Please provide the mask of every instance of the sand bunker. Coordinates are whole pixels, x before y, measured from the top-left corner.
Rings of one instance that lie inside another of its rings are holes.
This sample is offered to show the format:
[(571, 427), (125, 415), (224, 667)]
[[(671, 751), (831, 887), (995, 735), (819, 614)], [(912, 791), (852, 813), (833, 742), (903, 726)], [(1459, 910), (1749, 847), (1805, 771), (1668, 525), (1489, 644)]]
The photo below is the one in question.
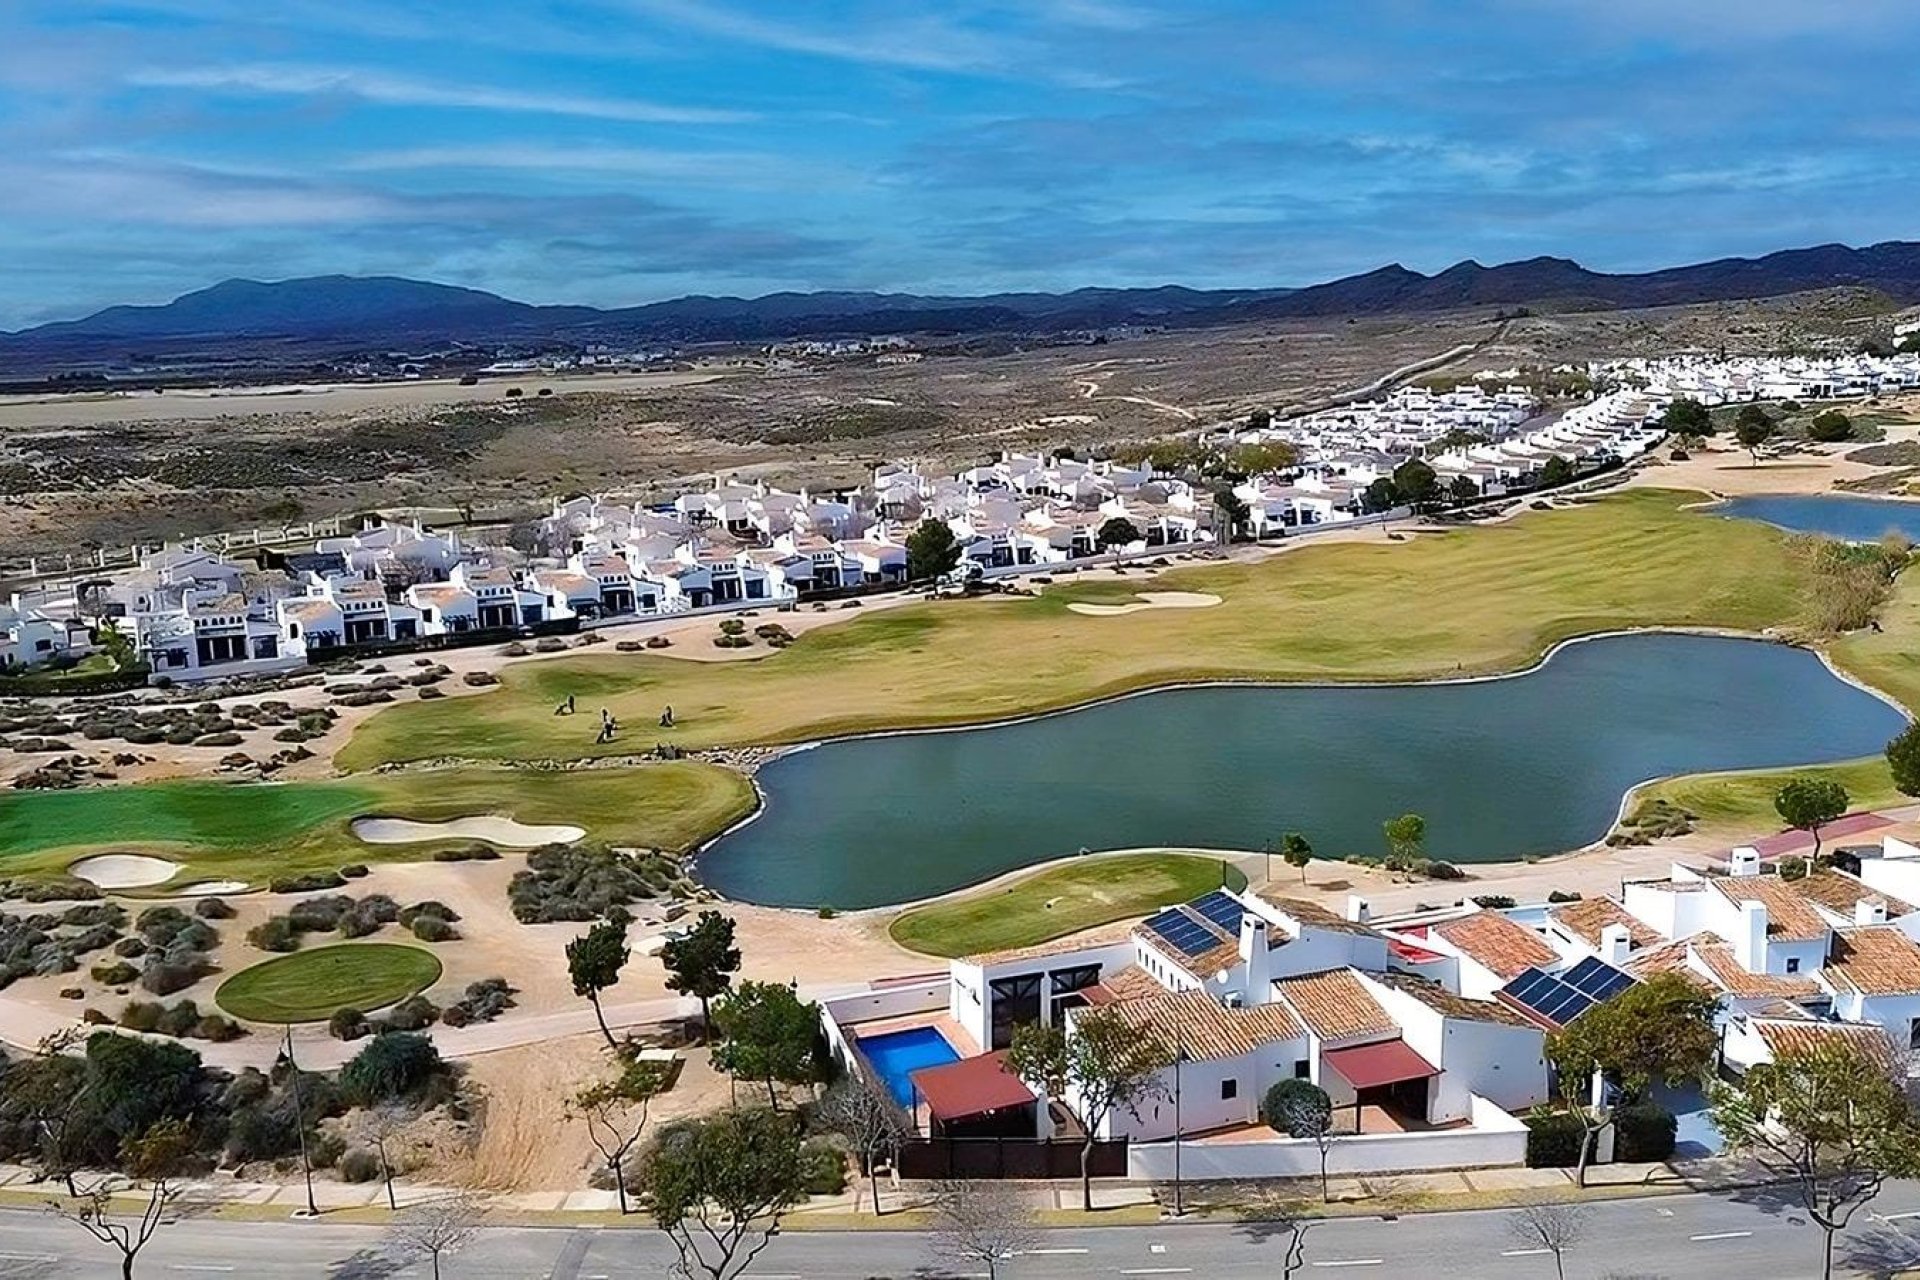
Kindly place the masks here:
[(178, 888), (175, 892), (178, 896), (200, 897), (238, 893), (250, 888), (249, 882), (236, 880), (210, 880), (195, 882)]
[(1118, 616), (1145, 610), (1168, 608), (1178, 609), (1212, 607), (1223, 603), (1221, 598), (1210, 593), (1164, 591), (1137, 593), (1137, 602), (1120, 605), (1112, 605), (1077, 602), (1068, 603), (1067, 607), (1070, 611), (1091, 616)]
[(83, 858), (68, 867), (69, 874), (103, 889), (146, 887), (165, 883), (179, 870), (178, 864), (162, 858), (128, 854), (112, 854)]
[(585, 835), (584, 829), (569, 825), (527, 825), (504, 817), (478, 816), (436, 823), (389, 818), (360, 818), (350, 824), (353, 835), (364, 842), (376, 844), (398, 844), (448, 838), (469, 838), (508, 848), (532, 848), (545, 844), (577, 841)]

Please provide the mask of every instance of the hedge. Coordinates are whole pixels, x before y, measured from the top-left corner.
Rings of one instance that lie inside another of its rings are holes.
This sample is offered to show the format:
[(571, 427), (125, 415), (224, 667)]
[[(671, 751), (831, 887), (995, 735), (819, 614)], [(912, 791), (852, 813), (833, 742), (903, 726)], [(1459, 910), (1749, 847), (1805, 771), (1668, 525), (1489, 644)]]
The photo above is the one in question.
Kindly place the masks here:
[(1545, 1113), (1525, 1117), (1528, 1130), (1525, 1163), (1530, 1168), (1569, 1168), (1578, 1164), (1584, 1130), (1580, 1121), (1569, 1113)]
[(1614, 1159), (1625, 1162), (1657, 1162), (1669, 1159), (1675, 1151), (1678, 1119), (1672, 1112), (1654, 1102), (1642, 1102), (1618, 1108), (1614, 1114), (1615, 1141)]
[(45, 673), (0, 677), (0, 697), (84, 696), (123, 692), (144, 687), (149, 683), (149, 672), (144, 668), (81, 675)]

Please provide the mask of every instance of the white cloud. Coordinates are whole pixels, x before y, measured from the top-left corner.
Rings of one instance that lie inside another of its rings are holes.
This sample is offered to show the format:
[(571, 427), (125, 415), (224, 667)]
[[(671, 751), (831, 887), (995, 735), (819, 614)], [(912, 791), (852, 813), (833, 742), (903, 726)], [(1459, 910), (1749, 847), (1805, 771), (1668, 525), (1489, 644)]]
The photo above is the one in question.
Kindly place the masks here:
[(674, 105), (634, 99), (619, 99), (418, 81), (360, 69), (270, 63), (224, 67), (150, 68), (133, 73), (128, 82), (139, 87), (178, 88), (284, 96), (344, 96), (378, 104), (559, 115), (629, 122), (684, 124), (729, 124), (755, 119), (751, 113)]

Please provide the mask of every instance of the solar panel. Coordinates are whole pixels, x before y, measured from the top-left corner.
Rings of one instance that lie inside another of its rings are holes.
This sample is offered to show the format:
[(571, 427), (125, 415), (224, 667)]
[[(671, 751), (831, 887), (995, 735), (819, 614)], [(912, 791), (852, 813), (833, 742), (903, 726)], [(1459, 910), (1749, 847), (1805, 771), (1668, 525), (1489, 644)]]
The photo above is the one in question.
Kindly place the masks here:
[(1146, 922), (1147, 927), (1184, 955), (1198, 956), (1219, 945), (1221, 939), (1205, 924), (1177, 908), (1171, 908), (1155, 915)]
[(1216, 890), (1189, 904), (1189, 908), (1229, 933), (1238, 936), (1245, 907), (1236, 899), (1223, 891)]
[(1635, 981), (1631, 976), (1595, 957), (1588, 957), (1581, 960), (1564, 975), (1564, 981), (1597, 1001), (1605, 1001), (1632, 985)]
[(1509, 998), (1558, 1025), (1565, 1025), (1595, 1003), (1595, 998), (1558, 977), (1534, 968), (1525, 970), (1502, 989)]

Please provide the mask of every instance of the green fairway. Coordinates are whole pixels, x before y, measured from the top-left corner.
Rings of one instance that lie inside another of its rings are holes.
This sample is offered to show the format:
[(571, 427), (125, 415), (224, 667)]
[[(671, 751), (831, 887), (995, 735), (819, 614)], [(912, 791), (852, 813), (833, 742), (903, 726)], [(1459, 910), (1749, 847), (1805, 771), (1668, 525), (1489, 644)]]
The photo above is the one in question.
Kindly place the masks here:
[(1696, 774), (1653, 783), (1634, 791), (1634, 807), (1658, 799), (1667, 800), (1694, 816), (1695, 832), (1736, 838), (1786, 827), (1773, 806), (1776, 793), (1789, 779), (1806, 776), (1838, 781), (1848, 791), (1851, 809), (1859, 810), (1913, 802), (1895, 791), (1885, 759), (1878, 756), (1860, 760), (1782, 769)]
[(891, 937), (903, 946), (932, 956), (953, 957), (1030, 946), (1113, 921), (1146, 915), (1164, 905), (1192, 900), (1224, 883), (1235, 890), (1246, 886), (1246, 876), (1214, 855), (1201, 852), (1159, 851), (1092, 857), (1038, 871), (1008, 883), (901, 912), (888, 927)]
[(377, 943), (352, 943), (327, 946), (265, 961), (240, 972), (223, 982), (214, 995), (217, 1003), (231, 1016), (248, 1021), (273, 1024), (322, 1021), (344, 1006), (370, 1013), (430, 987), (441, 976), (442, 964), (430, 951), (414, 946)]
[[(1569, 509), (1526, 513), (1497, 526), (1310, 546), (1263, 561), (1177, 569), (1152, 580), (1155, 588), (1214, 592), (1221, 606), (1091, 618), (1066, 609), (1071, 601), (1123, 602), (1143, 581), (1093, 568), (1034, 599), (1001, 597), (909, 604), (802, 635), (792, 646), (752, 662), (703, 663), (655, 654), (594, 654), (506, 668), (501, 689), (483, 696), (398, 705), (368, 719), (336, 758), (341, 767), (364, 770), (394, 759), (570, 757), (629, 752), (657, 737), (684, 746), (791, 742), (858, 731), (978, 721), (1069, 705), (1153, 685), (1203, 678), (1294, 680), (1399, 680), (1507, 671), (1530, 664), (1561, 639), (1602, 630), (1662, 625), (1754, 630), (1798, 624), (1815, 578), (1776, 528), (1686, 511), (1701, 494), (1631, 489)], [(640, 728), (626, 741), (597, 747), (576, 721), (550, 712), (571, 691), (632, 725), (651, 726), (664, 705), (675, 708), (675, 729)]]
[(22, 791), (0, 794), (0, 874), (57, 872), (83, 854), (105, 850), (150, 853), (183, 861), (182, 879), (231, 878), (260, 882), (278, 875), (333, 868), (349, 862), (398, 861), (427, 858), (437, 849), (473, 843), (466, 838), (373, 846), (356, 839), (349, 830), (352, 819), (368, 814), (432, 822), (483, 814), (502, 814), (529, 824), (571, 824), (585, 829), (590, 840), (680, 852), (751, 811), (755, 800), (750, 782), (732, 771), (688, 760), (628, 767), (561, 771), (485, 768), (402, 771), (342, 780), (262, 784), (180, 781), (72, 791)]

